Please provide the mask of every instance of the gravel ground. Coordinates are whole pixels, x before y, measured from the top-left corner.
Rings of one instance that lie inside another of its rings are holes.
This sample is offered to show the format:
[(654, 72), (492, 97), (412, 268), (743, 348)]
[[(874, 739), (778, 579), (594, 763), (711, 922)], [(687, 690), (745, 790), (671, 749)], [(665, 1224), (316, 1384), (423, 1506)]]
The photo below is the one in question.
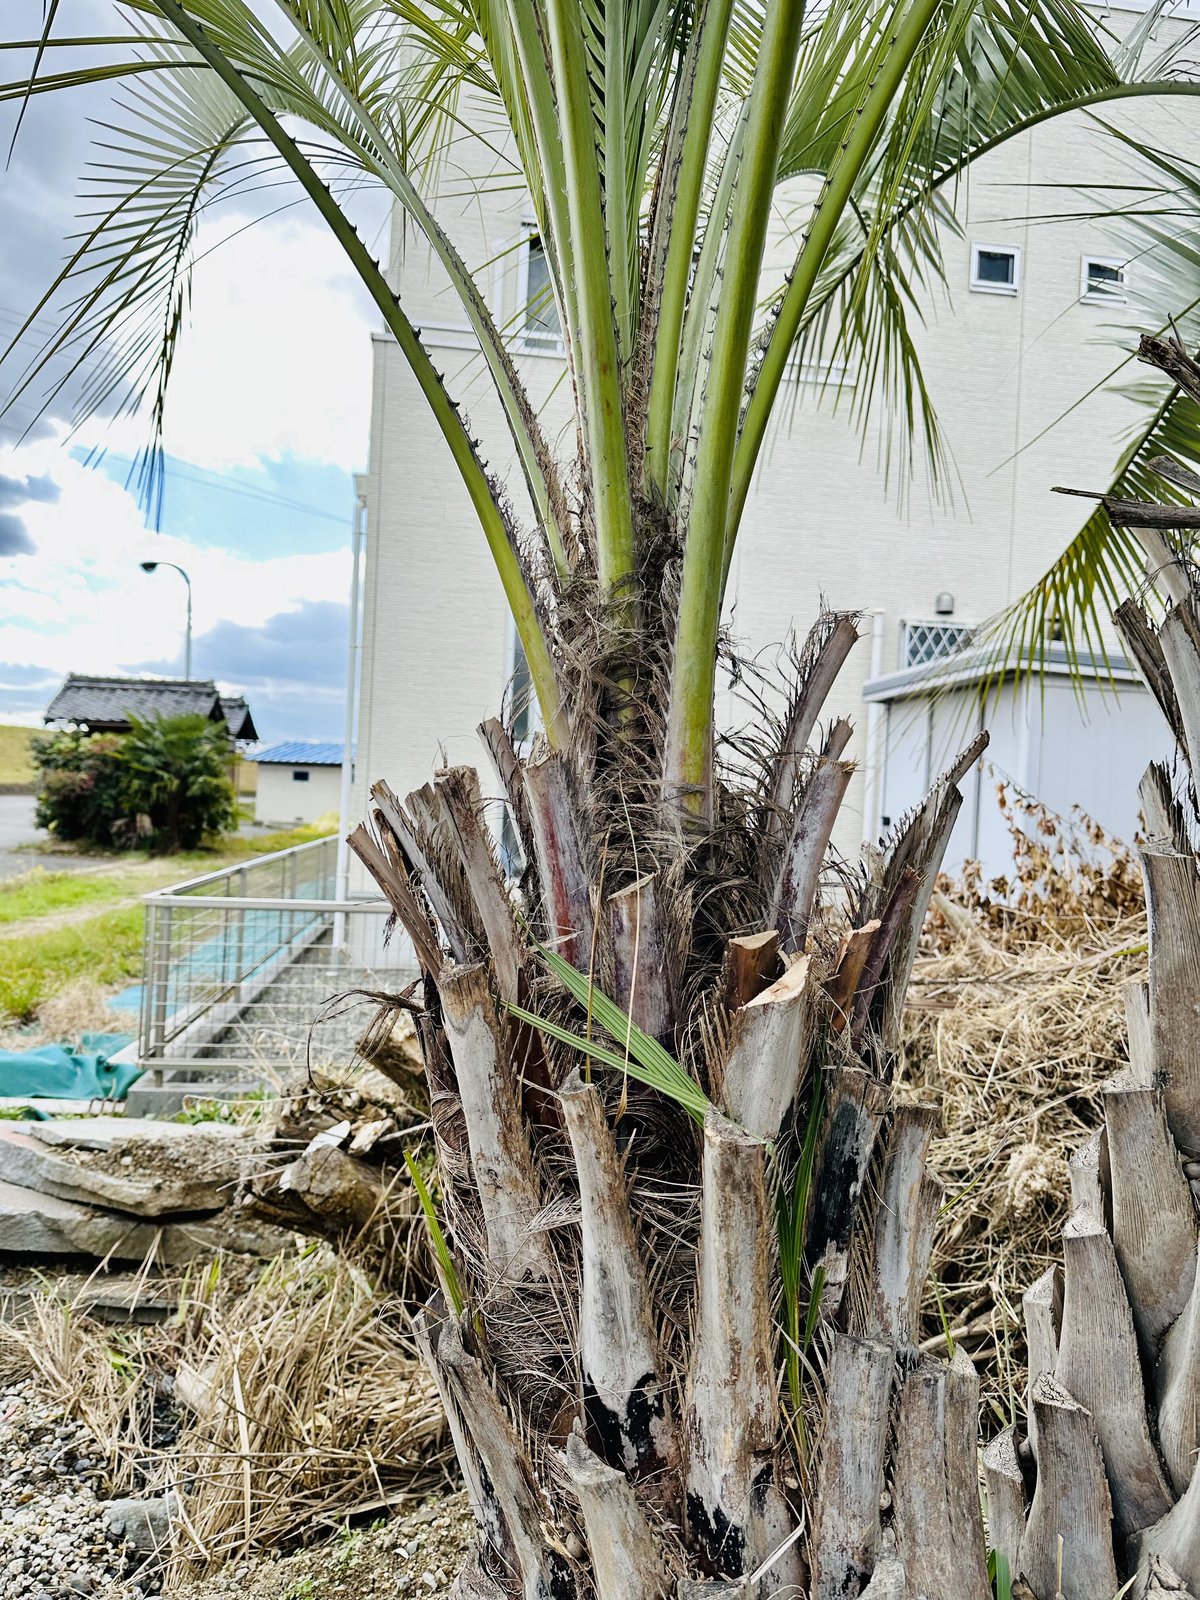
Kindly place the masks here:
[(105, 1470), (88, 1430), (40, 1394), (34, 1380), (23, 1379), (0, 1389), (0, 1595), (5, 1600), (75, 1600), (145, 1600), (160, 1593), (158, 1577), (147, 1574), (140, 1559), (122, 1542), (107, 1533), (104, 1502)]
[(212, 1600), (235, 1595), (244, 1600), (375, 1600), (446, 1600), (473, 1534), (469, 1509), (462, 1493), (432, 1499), (411, 1512), (357, 1532), (342, 1532), (326, 1543), (285, 1556), (273, 1551), (164, 1591), (157, 1559), (148, 1562), (107, 1528), (106, 1471), (88, 1429), (42, 1395), (34, 1379), (24, 1378), (0, 1387), (0, 1600)]

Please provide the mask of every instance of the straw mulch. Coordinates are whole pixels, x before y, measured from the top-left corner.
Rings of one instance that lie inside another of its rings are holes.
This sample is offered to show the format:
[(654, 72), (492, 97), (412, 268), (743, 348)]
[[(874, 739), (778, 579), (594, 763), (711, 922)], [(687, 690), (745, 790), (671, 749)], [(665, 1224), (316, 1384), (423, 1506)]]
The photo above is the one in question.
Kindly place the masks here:
[(1146, 973), (1146, 924), (1139, 869), (1133, 855), (1082, 814), (1065, 821), (1000, 791), (1014, 843), (1017, 867), (1011, 878), (984, 884), (975, 870), (959, 883), (941, 882), (908, 999), (902, 1093), (940, 1107), (944, 1127), (931, 1152), (932, 1168), (945, 1187), (945, 1203), (934, 1253), (924, 1329), (927, 1348), (944, 1351), (948, 1338), (970, 1351), (982, 1374), (986, 1404), (1000, 1426), (1011, 1421), (1024, 1385), (1020, 1295), (1061, 1253), (1060, 1232), (1069, 1210), (1067, 1159), (1102, 1122), (1099, 1087), (1127, 1061), (1122, 985)]
[(381, 1298), (358, 1266), (318, 1249), (297, 1261), (280, 1257), (247, 1294), (208, 1310), (191, 1360), (177, 1372), (177, 1391), (194, 1412), (178, 1441), (171, 1466), (181, 1498), (172, 1579), (212, 1569), (249, 1550), (305, 1541), (352, 1518), (381, 1514), (447, 1483), (447, 1439), (443, 1412), (436, 1390), (412, 1339), (407, 1312), (398, 1301)]

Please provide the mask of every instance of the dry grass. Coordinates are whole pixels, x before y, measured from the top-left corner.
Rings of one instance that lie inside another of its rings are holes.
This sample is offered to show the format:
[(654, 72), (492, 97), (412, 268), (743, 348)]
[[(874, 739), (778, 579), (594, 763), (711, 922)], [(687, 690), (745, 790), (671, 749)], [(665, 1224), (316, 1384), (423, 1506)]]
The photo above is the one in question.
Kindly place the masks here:
[(90, 978), (80, 978), (69, 982), (42, 1003), (32, 1024), (4, 1026), (11, 1021), (0, 1012), (0, 1048), (23, 1051), (54, 1043), (77, 1049), (84, 1034), (129, 1032), (136, 1017), (111, 1010), (108, 1003), (112, 993)]
[(31, 785), (36, 777), (30, 753), (31, 739), (41, 730), (31, 727), (8, 725), (0, 725), (0, 784), (13, 785)]
[(410, 1338), (401, 1306), (380, 1300), (359, 1269), (318, 1249), (297, 1262), (276, 1261), (245, 1296), (214, 1302), (203, 1313), (204, 1335), (194, 1344), (189, 1389), (197, 1411), (179, 1441), (174, 1468), (182, 1498), (181, 1521), (173, 1564), (175, 1579), (212, 1568), (251, 1548), (299, 1542), (346, 1519), (420, 1497), (443, 1477), (444, 1418), (436, 1392)]
[(130, 1013), (116, 1013), (110, 1009), (111, 992), (91, 978), (85, 977), (70, 982), (43, 1002), (39, 1008), (37, 1019), (39, 1028), (49, 1041), (77, 1043), (85, 1033), (129, 1030), (131, 1020)]
[(115, 1492), (176, 1492), (179, 1506), (171, 1561), (172, 1581), (203, 1574), (252, 1549), (305, 1543), (356, 1516), (380, 1513), (447, 1483), (448, 1450), (441, 1404), (410, 1337), (405, 1309), (395, 1300), (382, 1300), (360, 1270), (322, 1246), (271, 1262), (253, 1284), (226, 1280), (217, 1262), (182, 1283), (179, 1314), (167, 1325), (116, 1329), (89, 1321), (49, 1292), (33, 1298), (20, 1325), (0, 1325), (0, 1373), (33, 1370), (47, 1390), (87, 1424), (108, 1457)]
[(1100, 1086), (1127, 1061), (1122, 984), (1144, 975), (1146, 928), (1136, 861), (1084, 817), (1067, 825), (1023, 804), (1009, 811), (1019, 860), (1015, 879), (998, 885), (944, 885), (935, 902), (931, 946), (916, 965), (909, 994), (902, 1093), (940, 1106), (944, 1132), (932, 1147), (932, 1167), (946, 1189), (943, 1223), (935, 1248), (925, 1326), (927, 1343), (944, 1347), (947, 1332), (971, 1352), (981, 1369), (988, 1405), (1007, 1424), (1023, 1385), (1020, 1293), (1061, 1254), (1060, 1231), (1069, 1209), (1067, 1159), (1101, 1122)]
[(178, 1350), (178, 1330), (161, 1325), (110, 1327), (91, 1321), (76, 1305), (49, 1289), (27, 1299), (19, 1322), (0, 1322), (0, 1377), (6, 1379), (32, 1371), (45, 1391), (85, 1424), (106, 1456), (113, 1494), (139, 1493), (159, 1480), (162, 1459), (175, 1433), (161, 1401), (161, 1376), (172, 1369)]

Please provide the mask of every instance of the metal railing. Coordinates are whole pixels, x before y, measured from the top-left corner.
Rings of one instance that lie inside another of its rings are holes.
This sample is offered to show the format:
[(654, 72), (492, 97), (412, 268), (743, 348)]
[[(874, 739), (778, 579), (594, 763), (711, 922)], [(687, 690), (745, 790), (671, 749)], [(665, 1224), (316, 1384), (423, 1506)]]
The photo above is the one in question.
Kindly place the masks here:
[(337, 839), (332, 837), (257, 858), (145, 896), (144, 970), (137, 1048), (139, 1064), (158, 1073), (189, 1068), (207, 1073), (271, 1078), (288, 1065), (348, 1063), (368, 1017), (362, 1006), (329, 1004), (350, 989), (398, 987), (416, 974), (403, 941), (385, 942), (389, 906), (375, 899), (336, 899)]

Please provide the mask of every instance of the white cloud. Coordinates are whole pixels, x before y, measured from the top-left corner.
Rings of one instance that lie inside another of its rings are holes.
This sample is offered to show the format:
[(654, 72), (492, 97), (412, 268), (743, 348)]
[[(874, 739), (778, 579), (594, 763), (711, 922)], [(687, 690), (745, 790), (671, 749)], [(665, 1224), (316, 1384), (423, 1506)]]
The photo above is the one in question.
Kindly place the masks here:
[[(376, 324), (367, 296), (336, 242), (320, 222), (297, 211), (257, 223), (234, 213), (200, 231), (189, 325), (182, 334), (167, 400), (166, 449), (175, 457), (218, 472), (288, 455), (354, 470), (366, 465), (371, 393), (371, 332)], [(146, 421), (136, 418), (89, 426), (81, 432), (86, 441), (133, 453), (146, 442)]]
[[(61, 432), (0, 452), (0, 473), (51, 477), (61, 491), (56, 503), (24, 503), (14, 510), (34, 544), (34, 552), (0, 560), (0, 660), (60, 678), (68, 671), (118, 672), (143, 661), (182, 661), (185, 591), (175, 573), (141, 573), (141, 559), (178, 562), (193, 578), (197, 670), (221, 679), (221, 664), (204, 653), (203, 636), (221, 624), (255, 629), (310, 602), (342, 601), (349, 588), (349, 551), (260, 557), (253, 502), (227, 501), (203, 545), (149, 532), (134, 493), (72, 458), (69, 448), (85, 444), (132, 456), (147, 443), (146, 419), (91, 422), (66, 440)], [(353, 470), (367, 465), (370, 414), (372, 306), (338, 247), (319, 221), (297, 209), (246, 227), (249, 216), (230, 213), (201, 231), (190, 315), (179, 349), (168, 398), (165, 447), (174, 459), (216, 472), (290, 459)], [(0, 721), (27, 706), (30, 687), (0, 685)]]
[[(36, 547), (35, 553), (0, 561), (0, 659), (60, 673), (114, 671), (138, 661), (181, 658), (185, 608), (183, 584), (174, 573), (144, 574), (137, 565), (144, 559), (178, 562), (191, 575), (194, 597), (194, 626), (197, 639), (222, 622), (252, 628), (307, 601), (339, 600), (349, 591), (349, 551), (253, 558), (252, 510), (242, 513), (248, 520), (245, 538), (231, 520), (222, 547), (149, 533), (132, 493), (71, 458), (56, 439), (23, 445), (0, 460), (6, 470), (53, 476), (61, 491), (57, 502), (22, 506), (19, 513)], [(221, 676), (219, 667), (198, 652), (205, 675)]]

